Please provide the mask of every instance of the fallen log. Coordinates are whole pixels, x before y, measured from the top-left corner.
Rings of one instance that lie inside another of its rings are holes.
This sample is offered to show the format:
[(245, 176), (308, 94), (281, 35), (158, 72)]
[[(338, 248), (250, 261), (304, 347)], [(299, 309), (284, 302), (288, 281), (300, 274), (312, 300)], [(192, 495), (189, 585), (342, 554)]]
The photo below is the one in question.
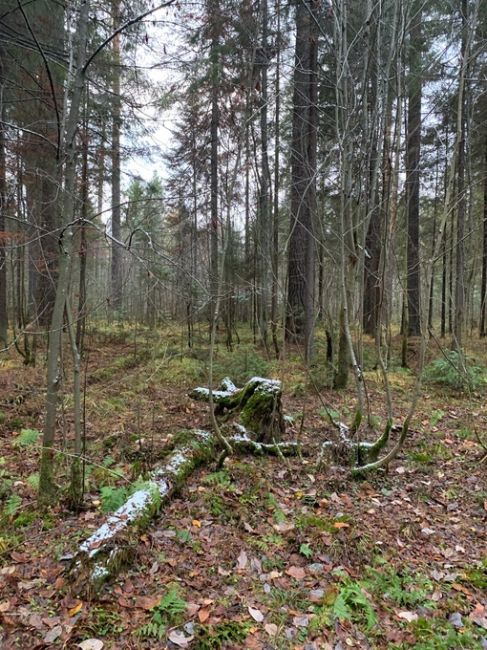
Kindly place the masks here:
[[(212, 392), (212, 398), (215, 405), (215, 415), (220, 416), (231, 417), (238, 416), (241, 423), (249, 432), (255, 435), (258, 442), (269, 443), (280, 439), (285, 430), (285, 424), (282, 411), (282, 386), (280, 381), (259, 377), (253, 377), (242, 388), (238, 389), (228, 377), (224, 379), (220, 388)], [(202, 401), (209, 401), (210, 393), (209, 388), (197, 387), (190, 392), (190, 397)]]
[[(143, 488), (138, 490), (89, 537), (82, 543), (74, 556), (65, 556), (62, 560), (68, 563), (68, 576), (75, 592), (89, 599), (97, 594), (104, 583), (129, 561), (136, 548), (140, 533), (150, 525), (164, 504), (168, 502), (196, 467), (215, 459), (218, 454), (218, 440), (212, 433), (202, 430), (181, 431), (175, 438), (175, 447), (168, 457), (164, 466), (153, 473)], [(258, 455), (268, 454), (280, 456), (296, 455), (300, 448), (295, 442), (275, 443), (254, 442), (243, 427), (239, 427), (236, 433), (229, 438), (233, 450)]]

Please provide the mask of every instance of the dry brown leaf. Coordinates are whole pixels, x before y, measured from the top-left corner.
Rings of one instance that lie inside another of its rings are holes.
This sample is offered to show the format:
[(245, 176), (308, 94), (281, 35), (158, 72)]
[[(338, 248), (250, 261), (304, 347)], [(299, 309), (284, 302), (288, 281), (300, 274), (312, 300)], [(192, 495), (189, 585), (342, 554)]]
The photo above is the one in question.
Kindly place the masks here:
[(208, 619), (210, 615), (210, 613), (209, 609), (205, 608), (198, 610), (198, 618), (200, 623), (205, 623)]
[(292, 566), (286, 570), (286, 574), (290, 576), (299, 581), (304, 579), (306, 574), (304, 569), (302, 567)]

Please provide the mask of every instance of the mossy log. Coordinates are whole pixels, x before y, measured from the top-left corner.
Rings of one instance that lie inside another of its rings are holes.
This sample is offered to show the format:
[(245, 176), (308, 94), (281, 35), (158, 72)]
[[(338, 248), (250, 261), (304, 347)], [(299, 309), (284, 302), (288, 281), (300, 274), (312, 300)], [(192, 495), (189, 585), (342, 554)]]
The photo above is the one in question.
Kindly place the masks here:
[[(215, 415), (220, 416), (232, 417), (238, 415), (241, 423), (249, 432), (255, 435), (258, 442), (269, 443), (279, 441), (285, 430), (285, 425), (282, 410), (282, 386), (280, 381), (257, 377), (253, 377), (242, 388), (238, 389), (229, 378), (225, 378), (220, 389), (212, 391), (212, 397), (215, 408)], [(190, 392), (190, 396), (194, 399), (202, 401), (209, 401), (210, 392), (208, 388), (198, 387)]]
[[(68, 576), (75, 592), (89, 598), (97, 594), (104, 583), (119, 571), (122, 565), (127, 564), (136, 549), (141, 532), (149, 526), (158, 514), (162, 506), (167, 503), (197, 466), (211, 462), (217, 457), (219, 450), (217, 437), (208, 431), (200, 430), (186, 430), (178, 433), (175, 438), (173, 450), (162, 467), (153, 473), (142, 489), (138, 490), (87, 539), (80, 546), (76, 554), (72, 557), (66, 556), (63, 561), (69, 561)], [(254, 441), (247, 434), (243, 427), (239, 427), (236, 433), (229, 438), (233, 450), (258, 455), (267, 454), (281, 456), (297, 455), (299, 448), (297, 443), (292, 442), (267, 444)]]
[(209, 432), (201, 430), (182, 431), (176, 437), (174, 449), (169, 456), (164, 466), (153, 473), (143, 489), (138, 490), (87, 539), (82, 543), (70, 563), (69, 574), (77, 592), (82, 592), (87, 596), (97, 592), (101, 586), (112, 574), (116, 573), (121, 565), (126, 563), (137, 546), (139, 533), (147, 527), (159, 511), (162, 505), (167, 502), (196, 467), (211, 460), (215, 457), (217, 441), (214, 435)]

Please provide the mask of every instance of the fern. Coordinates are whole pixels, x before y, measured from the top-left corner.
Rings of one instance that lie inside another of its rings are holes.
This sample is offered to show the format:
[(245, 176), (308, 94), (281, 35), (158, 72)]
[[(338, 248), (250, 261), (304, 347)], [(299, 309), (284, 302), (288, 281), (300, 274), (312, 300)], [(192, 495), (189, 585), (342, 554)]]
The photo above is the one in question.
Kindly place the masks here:
[(18, 511), (22, 503), (22, 500), (20, 496), (16, 494), (12, 494), (7, 500), (4, 510), (5, 514), (9, 517), (13, 517)]
[(143, 625), (137, 630), (137, 635), (148, 638), (155, 638), (161, 641), (165, 635), (167, 627), (175, 625), (180, 618), (181, 614), (185, 612), (187, 604), (181, 595), (179, 585), (173, 584), (169, 586), (167, 592), (160, 601), (151, 611), (152, 614), (150, 622)]
[(165, 636), (166, 632), (166, 625), (150, 622), (143, 625), (138, 629), (137, 634), (142, 637), (149, 638), (155, 638), (162, 641)]
[(336, 618), (343, 620), (352, 620), (359, 617), (359, 611), (365, 617), (368, 629), (371, 629), (377, 622), (377, 618), (372, 604), (359, 583), (349, 582), (341, 588), (333, 606), (333, 613)]
[(39, 487), (39, 475), (38, 473), (34, 473), (30, 475), (29, 475), (26, 480), (29, 485), (32, 489), (37, 491)]
[(106, 513), (115, 511), (116, 510), (123, 505), (127, 497), (127, 489), (123, 487), (115, 488), (111, 486), (102, 486), (101, 491), (102, 511)]
[(13, 447), (27, 447), (33, 445), (37, 442), (39, 438), (42, 434), (39, 430), (33, 429), (22, 429), (19, 435), (13, 442)]
[(444, 353), (443, 357), (433, 360), (424, 370), (423, 378), (427, 381), (451, 387), (457, 389), (466, 389), (475, 390), (481, 387), (486, 381), (486, 368), (482, 366), (476, 365), (469, 359), (458, 353), (457, 351), (452, 350)]
[(185, 611), (186, 607), (186, 601), (181, 596), (179, 587), (173, 584), (169, 587), (168, 591), (156, 607), (156, 609), (168, 615), (173, 618)]

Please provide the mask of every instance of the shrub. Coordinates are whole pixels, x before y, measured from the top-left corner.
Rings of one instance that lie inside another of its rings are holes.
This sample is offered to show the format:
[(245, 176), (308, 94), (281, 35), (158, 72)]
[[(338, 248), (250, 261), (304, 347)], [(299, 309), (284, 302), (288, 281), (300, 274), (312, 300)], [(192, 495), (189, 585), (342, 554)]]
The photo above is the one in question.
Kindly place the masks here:
[(228, 376), (234, 381), (237, 386), (242, 386), (250, 379), (255, 376), (267, 376), (269, 371), (269, 363), (252, 349), (244, 346), (240, 346), (231, 353), (220, 354), (214, 364), (213, 373), (215, 377), (223, 377)]
[(473, 360), (463, 357), (456, 351), (448, 351), (439, 358), (432, 361), (424, 370), (423, 376), (426, 381), (442, 385), (461, 390), (475, 390), (481, 387), (486, 381), (486, 368), (482, 366), (474, 364)]

